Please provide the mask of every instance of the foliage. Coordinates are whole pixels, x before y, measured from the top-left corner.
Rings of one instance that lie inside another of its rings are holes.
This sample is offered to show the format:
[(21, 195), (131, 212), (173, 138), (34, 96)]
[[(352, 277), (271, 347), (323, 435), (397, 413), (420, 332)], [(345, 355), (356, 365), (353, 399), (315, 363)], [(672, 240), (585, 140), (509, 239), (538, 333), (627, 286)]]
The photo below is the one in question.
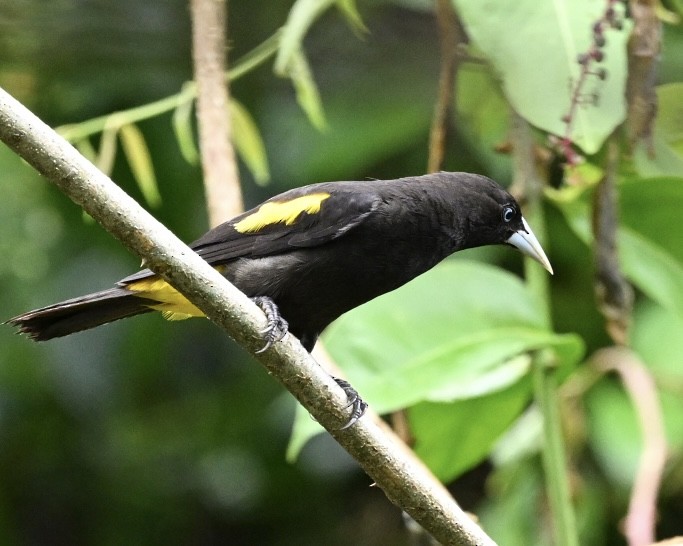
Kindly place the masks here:
[[(621, 382), (595, 367), (589, 357), (610, 343), (594, 295), (591, 262), (595, 240), (592, 229), (596, 189), (609, 169), (606, 139), (626, 117), (627, 43), (632, 24), (620, 2), (614, 6), (623, 25), (605, 32), (604, 57), (589, 70), (605, 69), (605, 79), (593, 75), (578, 89), (581, 54), (595, 45), (594, 24), (614, 2), (487, 2), (454, 0), (453, 4), (471, 40), (458, 71), (452, 137), (444, 169), (478, 171), (510, 184), (518, 168), (504, 150), (517, 144), (511, 135), (511, 107), (532, 125), (543, 178), (548, 252), (556, 272), (547, 296), (520, 279), (518, 258), (508, 249), (469, 250), (407, 286), (343, 316), (324, 336), (328, 349), (372, 407), (385, 413), (406, 407), (417, 452), (444, 481), (456, 480), (453, 492), (500, 544), (550, 544), (539, 458), (542, 441), (531, 376), (538, 349), (550, 350), (557, 362), (574, 501), (582, 543), (615, 543), (643, 448), (637, 415)], [(49, 543), (54, 536), (85, 543), (214, 542), (280, 544), (325, 543), (407, 544), (397, 516), (326, 437), (311, 438), (316, 426), (305, 414), (296, 419), (289, 457), (301, 450), (293, 466), (283, 460), (294, 405), (234, 347), (201, 321), (168, 325), (153, 317), (143, 317), (37, 347), (0, 330), (0, 532), (9, 542)], [(247, 203), (290, 187), (325, 179), (387, 178), (423, 172), (438, 75), (438, 49), (430, 3), (414, 1), (363, 3), (301, 0), (269, 2), (267, 10), (230, 2), (231, 54), (232, 111)], [(98, 28), (78, 34), (82, 20), (59, 16), (59, 4), (29, 8), (8, 27), (0, 83), (56, 125), (75, 143), (189, 241), (205, 229), (192, 112), (194, 89), (189, 80), (187, 47), (167, 54), (152, 47), (159, 42), (187, 44), (186, 6), (179, 0), (164, 5), (127, 1), (114, 18), (108, 3), (89, 8)], [(621, 204), (618, 235), (621, 270), (636, 289), (630, 347), (646, 364), (656, 384), (670, 449), (660, 501), (662, 538), (683, 532), (676, 514), (682, 498), (680, 333), (683, 319), (683, 255), (679, 214), (683, 201), (682, 98), (676, 59), (683, 38), (674, 2), (667, 19), (652, 145), (623, 146), (615, 175)], [(137, 265), (116, 256), (117, 246), (4, 151), (0, 156), (3, 225), (0, 304), (7, 315), (108, 285)], [(159, 36), (137, 28), (144, 9), (159, 14)], [(555, 143), (565, 137), (583, 164), (566, 165)], [(113, 45), (132, 27), (140, 48), (117, 51)], [(67, 32), (70, 47), (49, 48), (50, 40)], [(40, 20), (54, 21), (47, 32), (37, 32)], [(24, 52), (29, 40), (44, 56)], [(566, 133), (573, 100), (577, 118)], [(555, 326), (548, 323), (545, 306), (550, 305)], [(104, 28), (118, 39), (101, 40)]]

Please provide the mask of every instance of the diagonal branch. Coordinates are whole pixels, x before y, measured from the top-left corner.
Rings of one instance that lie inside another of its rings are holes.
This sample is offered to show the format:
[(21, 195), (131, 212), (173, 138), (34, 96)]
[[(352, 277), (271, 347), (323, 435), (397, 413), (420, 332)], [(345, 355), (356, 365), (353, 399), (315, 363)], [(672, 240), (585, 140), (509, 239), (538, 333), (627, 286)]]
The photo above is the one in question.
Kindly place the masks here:
[[(62, 138), (7, 93), (0, 88), (0, 139), (92, 216), (106, 229), (205, 313), (208, 317), (253, 354), (263, 345), (258, 330), (263, 326), (264, 318), (251, 301), (157, 221)], [(383, 424), (365, 417), (348, 429), (339, 429), (348, 419), (347, 401), (343, 392), (291, 335), (270, 350), (257, 356), (258, 361), (297, 398), (300, 402), (356, 460), (393, 503), (405, 511), (443, 545), (491, 545), (495, 544), (457, 505), (448, 493), (411, 452), (388, 432)]]

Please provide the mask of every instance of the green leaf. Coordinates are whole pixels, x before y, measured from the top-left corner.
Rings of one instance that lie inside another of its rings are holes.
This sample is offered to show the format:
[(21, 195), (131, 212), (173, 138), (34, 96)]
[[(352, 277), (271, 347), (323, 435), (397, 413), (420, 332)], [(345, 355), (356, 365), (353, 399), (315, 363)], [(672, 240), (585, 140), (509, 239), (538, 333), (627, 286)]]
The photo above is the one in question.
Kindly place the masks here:
[(287, 70), (287, 75), (291, 80), (294, 86), (298, 103), (304, 111), (312, 125), (322, 132), (326, 127), (326, 122), (322, 103), (318, 89), (310, 69), (307, 59), (301, 50), (297, 50), (292, 54)]
[[(195, 141), (193, 126), (193, 111), (194, 101), (189, 99), (180, 103), (173, 113), (172, 120), (172, 125), (181, 154), (188, 163), (192, 165), (198, 164), (199, 154)], [(181, 92), (182, 94), (190, 89), (187, 83)], [(191, 84), (193, 88), (195, 84)]]
[(252, 174), (256, 182), (261, 185), (265, 185), (269, 181), (270, 177), (265, 147), (256, 124), (250, 114), (242, 104), (232, 98), (229, 105), (232, 122), (232, 137), (237, 150)]
[(520, 381), (509, 388), (489, 395), (448, 404), (422, 403), (410, 408), (408, 415), (412, 434), (416, 439), (414, 450), (441, 481), (449, 482), (487, 457), (496, 441), (515, 420), (527, 406), (531, 393), (530, 381)]
[(290, 70), (290, 65), (303, 48), (303, 40), (310, 27), (321, 14), (335, 4), (343, 14), (353, 30), (357, 33), (365, 32), (366, 28), (357, 9), (355, 0), (297, 0), (292, 7), (282, 31), (279, 48), (274, 67), (275, 73), (281, 76), (287, 75)]
[(367, 32), (367, 28), (363, 22), (357, 7), (355, 0), (336, 0), (336, 5), (345, 17), (351, 28), (355, 31), (357, 35)]
[[(642, 291), (665, 308), (683, 317), (683, 265), (673, 256), (658, 245), (632, 229), (621, 226), (618, 231), (618, 246), (621, 264), (626, 277)], [(593, 236), (589, 221), (589, 209), (586, 199), (570, 201), (554, 201), (563, 214), (572, 230), (588, 245), (593, 245)], [(644, 209), (640, 207), (638, 214), (642, 214)], [(670, 228), (662, 226), (662, 231)]]
[(87, 159), (93, 163), (96, 163), (97, 159), (97, 152), (88, 137), (86, 137), (74, 143), (74, 145), (79, 152)]
[(495, 179), (502, 180), (511, 178), (511, 163), (508, 157), (496, 151), (497, 146), (509, 138), (510, 122), (509, 116), (510, 108), (501, 92), (499, 83), (491, 73), (479, 64), (468, 63), (461, 67), (457, 81), (457, 123), (461, 131), (471, 144), (473, 154), (489, 169), (488, 174)]
[(313, 23), (320, 15), (334, 4), (336, 0), (297, 0), (292, 7), (282, 31), (279, 48), (274, 67), (276, 74), (283, 76), (287, 75), (290, 70), (290, 66), (296, 54), (301, 50), (303, 39), (308, 30)]
[(116, 143), (116, 139), (119, 129), (118, 125), (108, 125), (102, 132), (99, 149), (97, 154), (96, 165), (103, 173), (110, 175), (112, 171), (116, 155), (117, 148)]
[[(583, 354), (582, 342), (577, 336), (553, 334), (545, 329), (542, 311), (535, 304), (525, 285), (517, 277), (491, 266), (459, 260), (452, 260), (440, 265), (401, 288), (349, 312), (336, 321), (323, 336), (327, 349), (353, 385), (378, 413), (384, 413), (426, 401), (439, 402), (470, 399), (502, 392), (519, 382), (529, 371), (529, 359), (524, 356), (528, 351), (549, 347), (554, 348), (562, 366), (573, 366)], [(305, 437), (314, 433), (315, 426), (297, 421), (293, 446), (301, 447)]]
[[(418, 328), (418, 334), (433, 344), (433, 348), (421, 347), (419, 351), (406, 350), (403, 357), (395, 357), (390, 361), (378, 353), (372, 360), (354, 363), (364, 368), (356, 370), (349, 367), (354, 361), (338, 360), (356, 386), (379, 413), (390, 412), (423, 401), (449, 401), (485, 395), (502, 389), (516, 382), (529, 371), (529, 362), (517, 357), (529, 351), (550, 347), (560, 348), (572, 364), (580, 358), (582, 351), (581, 341), (574, 336), (553, 334), (539, 329), (510, 327), (488, 329), (466, 335), (451, 334), (452, 342), (436, 338), (423, 328)], [(333, 355), (339, 349), (331, 343), (329, 348)], [(372, 369), (375, 363), (382, 367)]]
[(683, 265), (656, 244), (635, 232), (626, 228), (620, 228), (619, 244), (621, 259), (626, 276), (642, 291), (665, 308), (683, 317)]
[[(683, 330), (683, 317), (653, 303), (645, 302), (636, 307), (634, 314), (633, 329), (631, 338), (633, 347), (642, 357), (654, 375), (662, 390), (669, 390), (675, 394), (683, 378), (683, 366), (679, 365), (683, 353), (683, 336), (680, 335)], [(683, 434), (680, 441), (683, 442)]]
[[(580, 67), (576, 58), (588, 49), (592, 39), (592, 25), (601, 15), (605, 8), (604, 4), (590, 0), (557, 0), (552, 2), (493, 0), (486, 2), (475, 0), (452, 0), (469, 36), (491, 61), (501, 78), (506, 96), (517, 112), (535, 126), (554, 134), (565, 134), (565, 125), (562, 118), (570, 111), (572, 84), (579, 79)], [(588, 155), (597, 152), (606, 138), (625, 117), (626, 45), (630, 30), (630, 22), (626, 19), (624, 30), (609, 30), (605, 32), (606, 44), (603, 50), (606, 59), (599, 65), (607, 69), (607, 78), (603, 81), (591, 75), (583, 89), (585, 95), (597, 94), (597, 105), (585, 101), (578, 107), (571, 137)]]
[[(623, 389), (607, 377), (592, 389), (585, 400), (588, 413), (589, 439), (592, 449), (606, 474), (610, 477), (612, 481), (625, 487), (631, 487), (643, 448), (642, 434), (631, 401)], [(659, 395), (664, 421), (667, 442), (673, 452), (679, 451), (683, 446), (683, 403), (678, 392), (668, 392), (659, 390)]]
[(683, 171), (680, 177), (641, 178), (625, 180), (619, 187), (620, 218), (624, 225), (638, 232), (659, 245), (674, 256), (679, 262), (683, 263), (683, 245), (681, 245), (681, 229), (671, 229), (679, 224), (683, 202)]
[(136, 125), (130, 124), (122, 125), (119, 132), (121, 140), (122, 148), (130, 166), (131, 170), (146, 201), (151, 207), (158, 207), (161, 203), (161, 196), (159, 192), (150, 153), (142, 133)]

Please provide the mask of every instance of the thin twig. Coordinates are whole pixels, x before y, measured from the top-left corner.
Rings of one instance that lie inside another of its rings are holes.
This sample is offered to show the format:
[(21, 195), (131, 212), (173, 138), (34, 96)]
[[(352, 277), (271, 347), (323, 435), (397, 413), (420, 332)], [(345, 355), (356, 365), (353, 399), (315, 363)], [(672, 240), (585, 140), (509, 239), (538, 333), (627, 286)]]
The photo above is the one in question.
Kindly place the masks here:
[(633, 290), (625, 278), (620, 267), (617, 244), (618, 213), (616, 179), (618, 175), (618, 168), (620, 151), (616, 133), (609, 138), (607, 145), (607, 162), (604, 176), (596, 189), (593, 206), (593, 227), (595, 242), (594, 253), (595, 269), (595, 288), (599, 309), (607, 321), (606, 328), (615, 343), (623, 345), (628, 343), (628, 330), (631, 319), (633, 300)]
[(224, 77), (226, 69), (226, 41), (227, 9), (226, 0), (190, 0), (192, 19), (193, 55), (195, 79), (198, 88), (197, 105), (197, 114), (205, 191), (210, 225), (215, 226), (233, 217), (243, 210), (241, 191), (235, 155), (231, 140), (231, 118), (229, 114), (229, 89)]
[(454, 93), (459, 62), (458, 47), (462, 39), (462, 31), (451, 0), (436, 0), (436, 16), (439, 32), (441, 51), (441, 63), (437, 101), (436, 101), (430, 133), (429, 154), (427, 172), (436, 172), (442, 169), (445, 155), (446, 137), (454, 109)]
[(595, 239), (596, 293), (599, 309), (606, 319), (606, 329), (616, 346), (601, 350), (596, 356), (602, 369), (612, 369), (618, 372), (639, 419), (644, 446), (639, 463), (626, 519), (625, 533), (629, 546), (643, 546), (654, 542), (656, 521), (656, 503), (667, 450), (662, 417), (655, 384), (650, 372), (628, 347), (633, 301), (633, 289), (626, 280), (620, 267), (617, 243), (618, 220), (617, 191), (616, 180), (618, 173), (620, 153), (616, 132), (609, 138), (605, 174), (596, 190), (593, 213), (593, 226)]
[[(259, 330), (265, 319), (252, 302), (196, 254), (179, 240), (62, 138), (7, 93), (0, 88), (0, 140), (58, 187), (104, 227), (239, 343), (253, 354), (263, 345)], [(407, 448), (394, 440), (382, 426), (370, 419), (362, 418), (352, 428), (340, 429), (348, 418), (348, 405), (345, 394), (291, 335), (270, 350), (255, 356), (271, 375), (281, 382), (356, 460), (393, 503), (407, 512), (440, 542), (446, 545), (494, 545), (493, 541), (460, 509), (446, 490), (436, 481), (425, 467), (406, 455)]]
[(654, 543), (655, 539), (657, 497), (667, 457), (667, 445), (661, 408), (655, 383), (649, 370), (633, 351), (625, 347), (610, 347), (596, 351), (591, 360), (601, 371), (615, 371), (619, 376), (636, 410), (643, 439), (643, 449), (640, 458), (629, 503), (628, 513), (625, 519), (624, 532), (629, 546), (645, 546)]

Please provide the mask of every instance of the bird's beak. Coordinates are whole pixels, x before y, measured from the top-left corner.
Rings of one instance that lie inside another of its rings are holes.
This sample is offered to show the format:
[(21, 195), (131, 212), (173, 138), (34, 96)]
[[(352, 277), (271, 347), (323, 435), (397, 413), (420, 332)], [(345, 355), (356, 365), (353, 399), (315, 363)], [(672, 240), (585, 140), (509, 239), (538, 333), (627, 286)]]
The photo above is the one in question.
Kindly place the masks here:
[(553, 274), (553, 269), (543, 249), (525, 219), (522, 216), (523, 228), (513, 233), (507, 241), (507, 243), (517, 248), (524, 254), (532, 258), (538, 262), (551, 274)]

